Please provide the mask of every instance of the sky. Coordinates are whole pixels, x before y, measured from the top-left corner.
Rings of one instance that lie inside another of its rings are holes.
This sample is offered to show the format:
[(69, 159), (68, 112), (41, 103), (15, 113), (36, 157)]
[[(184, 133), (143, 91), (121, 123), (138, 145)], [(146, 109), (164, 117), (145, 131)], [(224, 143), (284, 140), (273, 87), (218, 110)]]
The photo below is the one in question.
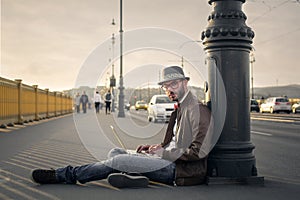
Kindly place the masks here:
[[(1, 0), (1, 61), (0, 76), (9, 79), (22, 79), (24, 84), (33, 85), (38, 85), (40, 89), (48, 88), (52, 91), (60, 91), (73, 88), (81, 84), (80, 79), (91, 80), (92, 85), (107, 84), (113, 70), (118, 80), (119, 72), (119, 0)], [(199, 42), (201, 33), (208, 25), (207, 17), (213, 9), (206, 0), (123, 0), (123, 19), (124, 41), (123, 71), (125, 87), (143, 87), (151, 84), (155, 85), (160, 78), (160, 71), (163, 66), (175, 64), (179, 65), (183, 64), (186, 75), (191, 77), (191, 84), (202, 86), (206, 78), (203, 45)], [(247, 0), (242, 9), (248, 17), (246, 24), (254, 30), (255, 36), (253, 42), (255, 62), (253, 64), (254, 87), (275, 86), (294, 84), (300, 84), (299, 52), (300, 40), (300, 2), (296, 0)], [(155, 43), (151, 49), (143, 47), (145, 42)], [(111, 39), (113, 32), (116, 36), (114, 46)], [(110, 25), (113, 19), (117, 25)], [(160, 36), (166, 33), (165, 39)], [(183, 63), (181, 55), (184, 51)], [(86, 74), (81, 72), (88, 69)], [(191, 52), (196, 52), (192, 56)]]

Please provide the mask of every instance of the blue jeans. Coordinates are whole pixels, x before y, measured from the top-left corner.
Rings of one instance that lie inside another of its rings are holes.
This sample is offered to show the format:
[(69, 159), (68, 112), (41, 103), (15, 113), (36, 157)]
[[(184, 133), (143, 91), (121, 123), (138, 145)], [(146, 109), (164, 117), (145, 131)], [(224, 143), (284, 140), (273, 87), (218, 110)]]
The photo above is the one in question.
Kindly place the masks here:
[(152, 181), (173, 185), (175, 177), (175, 163), (159, 158), (138, 154), (129, 154), (123, 149), (115, 148), (110, 151), (108, 155), (108, 159), (100, 162), (75, 167), (69, 166), (62, 168), (58, 168), (56, 171), (57, 179), (61, 182), (69, 183), (70, 184), (74, 184), (78, 181), (81, 183), (86, 183), (86, 182), (99, 180), (107, 178), (109, 174), (113, 173), (122, 172), (132, 172), (139, 173), (147, 177)]

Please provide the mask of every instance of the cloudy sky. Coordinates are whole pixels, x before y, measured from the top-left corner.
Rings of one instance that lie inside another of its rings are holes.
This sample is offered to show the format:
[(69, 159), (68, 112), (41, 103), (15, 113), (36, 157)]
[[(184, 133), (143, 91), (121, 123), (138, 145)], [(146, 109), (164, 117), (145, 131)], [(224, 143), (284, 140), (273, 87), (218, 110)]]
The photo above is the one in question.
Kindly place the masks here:
[[(23, 79), (24, 83), (31, 85), (36, 84), (41, 88), (48, 88), (52, 91), (69, 89), (75, 86), (80, 70), (90, 62), (102, 69), (97, 69), (93, 78), (97, 77), (97, 82), (104, 84), (112, 72), (110, 59), (116, 62), (114, 73), (118, 78), (119, 68), (118, 56), (119, 0), (1, 0), (1, 61), (0, 76), (11, 79)], [(247, 0), (243, 7), (248, 18), (246, 22), (255, 32), (254, 46), (255, 50), (254, 77), (254, 87), (295, 84), (300, 84), (299, 54), (300, 40), (300, 4), (298, 0)], [(192, 41), (200, 40), (200, 34), (207, 25), (207, 18), (213, 8), (205, 0), (123, 0), (123, 25), (124, 33), (150, 27), (163, 30), (168, 30), (171, 40), (173, 33), (179, 49), (189, 49)], [(125, 86), (141, 87), (159, 81), (159, 72), (162, 65), (181, 64), (181, 56), (172, 51), (165, 50), (166, 43), (162, 45), (157, 45), (157, 49), (141, 49), (126, 53), (124, 57), (124, 66)], [(204, 60), (203, 51), (195, 55), (189, 57), (189, 61), (183, 61), (185, 71), (192, 79), (194, 84), (202, 85), (203, 75), (201, 71), (204, 66)], [(117, 34), (116, 42), (113, 49), (111, 43), (111, 33)], [(134, 38), (124, 41), (125, 46), (135, 42)], [(144, 41), (152, 40), (147, 31)], [(203, 48), (202, 43), (197, 43), (199, 49)], [(98, 59), (91, 61), (94, 53)], [(114, 17), (116, 25), (110, 25)], [(137, 39), (144, 33), (138, 32)], [(93, 73), (92, 67), (89, 73)], [(177, 40), (176, 34), (180, 36)], [(193, 66), (189, 62), (194, 62)]]

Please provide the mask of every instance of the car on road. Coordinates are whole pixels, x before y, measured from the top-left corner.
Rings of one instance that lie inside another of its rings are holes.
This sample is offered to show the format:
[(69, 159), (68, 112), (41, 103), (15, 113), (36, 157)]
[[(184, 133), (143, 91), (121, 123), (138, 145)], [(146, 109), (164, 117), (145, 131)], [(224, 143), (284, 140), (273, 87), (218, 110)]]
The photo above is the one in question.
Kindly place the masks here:
[(300, 102), (293, 104), (292, 108), (292, 112), (295, 113), (300, 112)]
[(126, 98), (124, 101), (124, 109), (129, 110), (130, 110), (131, 105), (130, 104)]
[(174, 104), (177, 102), (173, 102), (169, 99), (167, 95), (154, 95), (151, 99), (148, 106), (148, 121), (153, 121), (154, 123), (159, 121), (168, 122), (172, 113), (174, 109)]
[(290, 113), (292, 109), (291, 104), (288, 99), (289, 98), (283, 97), (271, 97), (267, 99), (266, 100), (260, 107), (260, 111), (261, 113), (266, 112), (274, 113), (279, 112), (283, 112)]
[(258, 102), (254, 99), (251, 99), (250, 102), (250, 112), (254, 111), (259, 112), (260, 110)]
[(130, 110), (131, 105), (129, 103), (125, 103), (124, 109), (125, 108), (126, 110)]
[(148, 106), (146, 102), (144, 101), (137, 101), (135, 105), (135, 109), (137, 110), (144, 109), (142, 110), (147, 110)]

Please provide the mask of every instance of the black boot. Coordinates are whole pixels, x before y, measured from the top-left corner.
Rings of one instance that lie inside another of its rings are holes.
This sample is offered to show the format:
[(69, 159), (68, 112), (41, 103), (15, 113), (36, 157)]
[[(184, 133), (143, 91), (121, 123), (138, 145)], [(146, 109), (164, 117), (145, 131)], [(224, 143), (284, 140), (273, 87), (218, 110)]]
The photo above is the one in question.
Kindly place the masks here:
[(47, 170), (45, 169), (34, 169), (31, 173), (31, 177), (32, 181), (33, 181), (40, 184), (50, 184), (61, 183), (57, 180), (56, 176), (56, 173), (54, 169)]

